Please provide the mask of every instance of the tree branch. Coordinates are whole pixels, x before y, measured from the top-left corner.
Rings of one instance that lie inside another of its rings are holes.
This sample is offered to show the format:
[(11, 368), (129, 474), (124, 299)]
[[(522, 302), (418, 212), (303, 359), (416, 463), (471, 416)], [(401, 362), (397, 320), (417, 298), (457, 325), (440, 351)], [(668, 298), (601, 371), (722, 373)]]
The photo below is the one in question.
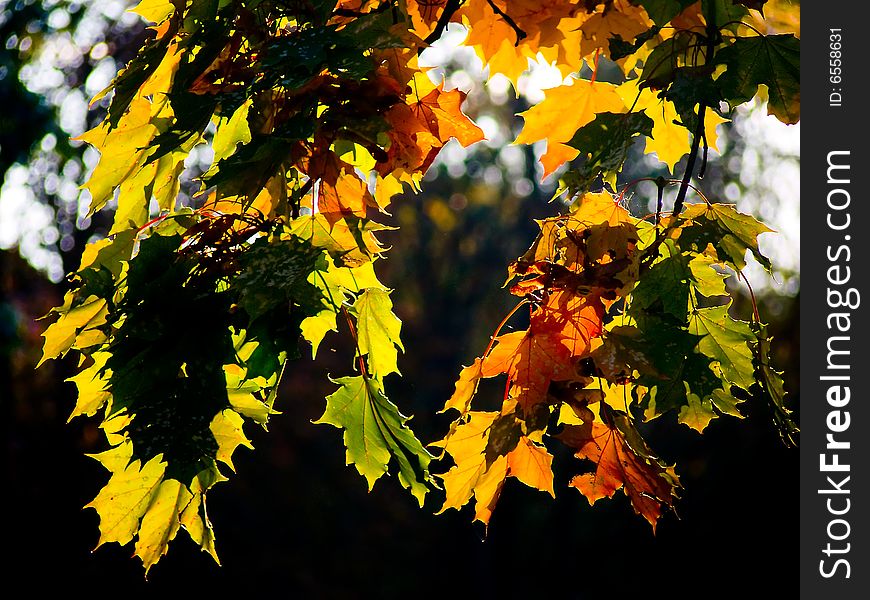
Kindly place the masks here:
[(460, 9), (463, 0), (447, 0), (442, 13), (438, 20), (434, 29), (425, 39), (426, 44), (429, 45), (435, 42), (440, 38), (453, 16)]
[[(698, 108), (697, 121), (686, 169), (676, 198), (672, 214), (675, 218), (681, 212), (693, 173), (701, 141), (703, 139), (705, 143), (705, 154), (703, 171), (706, 166), (706, 150), (707, 146), (704, 125), (707, 106), (705, 102), (701, 101)], [(719, 35), (718, 29), (712, 22), (707, 25), (706, 41), (705, 64), (712, 65), (716, 42)]]
[(681, 212), (693, 173), (701, 140), (704, 132), (704, 124), (706, 109), (706, 105), (703, 101), (699, 103), (697, 124), (693, 139), (685, 172), (676, 198), (672, 214), (675, 218)]
[(512, 18), (503, 11), (495, 4), (493, 0), (487, 0), (487, 2), (492, 9), (494, 13), (498, 15), (515, 31), (517, 38), (514, 46), (518, 46), (521, 40), (527, 37), (526, 32), (521, 29)]

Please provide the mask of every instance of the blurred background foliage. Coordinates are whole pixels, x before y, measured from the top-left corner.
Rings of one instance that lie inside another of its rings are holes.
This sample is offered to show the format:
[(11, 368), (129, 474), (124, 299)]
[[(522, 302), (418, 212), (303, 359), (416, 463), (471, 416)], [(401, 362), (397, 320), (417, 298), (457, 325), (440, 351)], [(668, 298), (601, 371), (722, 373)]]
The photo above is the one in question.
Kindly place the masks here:
[[(370, 494), (354, 470), (346, 466), (339, 432), (309, 423), (322, 413), (324, 396), (334, 391), (326, 375), (344, 372), (352, 357), (344, 335), (328, 337), (316, 363), (305, 359), (290, 364), (269, 433), (250, 430), (256, 452), (238, 451), (236, 478), (212, 492), (210, 510), (224, 567), (218, 567), (183, 536), (145, 582), (128, 548), (107, 547), (90, 554), (98, 536), (96, 513), (81, 510), (103, 483), (104, 470), (82, 453), (101, 451), (101, 437), (93, 422), (65, 422), (74, 402), (72, 357), (34, 369), (41, 352), (41, 317), (63, 296), (64, 274), (75, 269), (86, 241), (106, 234), (106, 217), (87, 218), (88, 197), (78, 189), (98, 156), (73, 138), (101, 120), (106, 105), (87, 103), (135, 53), (147, 33), (125, 1), (0, 0), (0, 390), (4, 414), (5, 486), (8, 492), (6, 583), (26, 583), (29, 590), (223, 592), (238, 589), (319, 597), (512, 597), (527, 593), (561, 593), (573, 598), (642, 592), (688, 598), (699, 594), (743, 591), (749, 580), (780, 595), (797, 590), (798, 506), (798, 451), (783, 448), (764, 407), (749, 407), (747, 420), (718, 419), (702, 437), (671, 419), (648, 423), (658, 454), (680, 465), (685, 490), (676, 513), (662, 519), (655, 537), (622, 496), (594, 507), (565, 485), (579, 465), (567, 454), (556, 456), (557, 500), (519, 485), (508, 485), (486, 537), (467, 510), (434, 516), (441, 502), (431, 493), (422, 512), (393, 480), (380, 481)], [(556, 214), (556, 176), (540, 184), (539, 148), (510, 145), (522, 123), (515, 115), (542, 97), (540, 89), (560, 83), (543, 64), (521, 80), (518, 97), (507, 82), (495, 79), (483, 87), (480, 66), (466, 50), (456, 48), (464, 33), (451, 27), (445, 40), (423, 56), (431, 64), (441, 64), (450, 85), (472, 90), (464, 107), (489, 138), (468, 150), (449, 143), (426, 177), (422, 193), (397, 200), (386, 223), (400, 228), (381, 237), (391, 249), (377, 267), (392, 293), (408, 352), (399, 361), (404, 377), (387, 380), (388, 389), (424, 442), (442, 437), (450, 418), (436, 413), (451, 392), (459, 369), (479, 354), (513, 300), (502, 288), (506, 265), (526, 249), (538, 230), (533, 220)], [(700, 184), (706, 195), (757, 215), (780, 232), (761, 237), (776, 268), (772, 277), (753, 264), (748, 274), (775, 339), (775, 362), (784, 371), (793, 406), (798, 407), (799, 195), (799, 126), (785, 127), (758, 105), (739, 110), (733, 122), (720, 126), (720, 154), (712, 153), (707, 175)], [(669, 176), (665, 166), (635, 146), (621, 186), (639, 177)], [(640, 183), (626, 194), (634, 215), (654, 211), (655, 185)], [(206, 145), (189, 161), (188, 181), (211, 156)], [(500, 383), (483, 387), (480, 397), (500, 403)], [(746, 319), (750, 309), (747, 294), (739, 292), (736, 310)]]

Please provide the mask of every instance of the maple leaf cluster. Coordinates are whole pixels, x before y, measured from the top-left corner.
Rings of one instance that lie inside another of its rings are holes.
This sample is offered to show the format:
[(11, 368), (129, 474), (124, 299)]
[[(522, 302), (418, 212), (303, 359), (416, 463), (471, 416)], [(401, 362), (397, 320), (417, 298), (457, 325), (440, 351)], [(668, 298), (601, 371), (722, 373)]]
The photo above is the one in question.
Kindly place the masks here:
[[(461, 507), (474, 495), (477, 520), (488, 523), (506, 477), (514, 477), (530, 486), (553, 494), (552, 456), (545, 448), (542, 437), (554, 427), (564, 429), (556, 438), (576, 450), (576, 456), (596, 463), (595, 473), (575, 477), (571, 483), (592, 502), (624, 488), (637, 512), (655, 525), (663, 505), (670, 505), (679, 487), (676, 475), (657, 460), (644, 445), (634, 448), (629, 444), (640, 439), (627, 413), (633, 386), (627, 379), (612, 384), (591, 368), (593, 350), (600, 348), (607, 308), (621, 300), (637, 281), (640, 255), (637, 221), (607, 192), (586, 195), (572, 214), (540, 221), (541, 232), (529, 251), (509, 267), (509, 278), (521, 277), (510, 289), (530, 308), (528, 329), (497, 336), (484, 355), (462, 371), (454, 393), (443, 409), (459, 409), (460, 416), (440, 444), (456, 463), (443, 477), (447, 498), (443, 509)], [(480, 379), (505, 374), (508, 380), (501, 412), (474, 412), (469, 409)]]
[[(474, 501), (476, 518), (487, 524), (508, 477), (554, 495), (551, 443), (565, 443), (589, 467), (570, 482), (592, 503), (623, 489), (636, 511), (654, 526), (680, 490), (676, 471), (653, 453), (635, 424), (670, 413), (700, 432), (718, 415), (741, 416), (738, 405), (752, 396), (768, 401), (784, 440), (796, 437), (780, 376), (769, 363), (770, 341), (757, 313), (749, 323), (732, 317), (724, 278), (743, 269), (747, 251), (769, 269), (756, 239), (769, 229), (726, 204), (684, 204), (698, 155), (704, 161), (729, 110), (768, 89), (769, 112), (788, 124), (799, 120), (799, 43), (793, 34), (761, 34), (756, 10), (766, 3), (719, 0), (599, 0), (595, 1), (417, 0), (212, 1), (144, 0), (133, 10), (153, 24), (151, 38), (95, 101), (108, 101), (106, 120), (80, 137), (102, 153), (87, 183), (92, 212), (116, 206), (109, 237), (90, 244), (46, 335), (42, 361), (79, 352), (77, 416), (101, 416), (108, 449), (94, 457), (111, 473), (108, 484), (89, 505), (100, 514), (101, 542), (134, 543), (147, 570), (158, 561), (181, 528), (217, 560), (214, 534), (206, 510), (206, 493), (234, 470), (232, 455), (239, 446), (251, 447), (244, 425), (269, 423), (284, 368), (305, 339), (315, 359), (322, 341), (342, 323), (354, 352), (353, 375), (338, 377), (320, 422), (342, 429), (347, 459), (371, 486), (391, 469), (421, 505), (436, 482), (430, 469), (434, 457), (412, 433), (407, 419), (386, 395), (386, 377), (398, 375), (402, 325), (373, 266), (383, 255), (377, 219), (402, 191), (419, 190), (423, 176), (450, 139), (466, 147), (483, 139), (483, 131), (461, 110), (466, 92), (447, 88), (417, 57), (453, 23), (460, 24), (491, 77), (501, 73), (515, 86), (534, 61), (556, 65), (566, 80), (525, 113), (517, 143), (547, 142), (541, 159), (544, 177), (558, 173), (567, 214), (542, 220), (535, 244), (509, 267), (510, 292), (521, 299), (480, 357), (463, 370), (445, 409), (461, 414), (437, 446), (454, 464), (441, 475), (446, 496), (442, 511)], [(672, 212), (638, 220), (627, 213), (615, 186), (629, 150), (638, 139), (671, 170), (688, 153), (683, 180), (656, 179), (659, 188), (680, 185)], [(191, 202), (179, 192), (193, 149), (206, 143), (214, 156)], [(501, 411), (471, 410), (481, 378), (506, 377)], [(528, 310), (525, 328), (499, 335), (507, 320)]]

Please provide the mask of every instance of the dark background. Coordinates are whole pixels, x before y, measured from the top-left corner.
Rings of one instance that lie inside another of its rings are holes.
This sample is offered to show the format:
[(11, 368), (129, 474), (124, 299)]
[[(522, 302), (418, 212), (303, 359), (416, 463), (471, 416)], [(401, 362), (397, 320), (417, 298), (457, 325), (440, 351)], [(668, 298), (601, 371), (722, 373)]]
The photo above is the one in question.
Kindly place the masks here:
[[(798, 592), (798, 450), (783, 447), (764, 406), (747, 406), (747, 419), (719, 418), (701, 436), (667, 417), (643, 426), (654, 451), (677, 467), (684, 489), (675, 511), (661, 518), (655, 535), (622, 494), (592, 506), (566, 483), (582, 467), (564, 448), (553, 446), (557, 499), (510, 480), (486, 533), (469, 508), (437, 515), (443, 497), (430, 493), (423, 511), (394, 478), (382, 478), (369, 494), (364, 479), (346, 464), (339, 430), (309, 423), (322, 414), (325, 396), (335, 390), (326, 377), (350, 374), (351, 358), (346, 330), (327, 338), (315, 363), (305, 356), (289, 366), (269, 432), (246, 426), (256, 451), (240, 449), (233, 458), (238, 473), (209, 493), (209, 514), (216, 530), (220, 568), (181, 532), (147, 580), (131, 546), (108, 545), (91, 554), (99, 536), (96, 512), (81, 509), (107, 480), (105, 470), (83, 453), (101, 451), (104, 443), (94, 421), (65, 422), (75, 402), (73, 385), (62, 381), (74, 373), (75, 359), (70, 356), (33, 370), (40, 354), (42, 324), (33, 321), (59, 302), (65, 289), (28, 265), (14, 250), (0, 251), (0, 396), (3, 413), (6, 558), (0, 563), (7, 588), (20, 583), (33, 592), (160, 593), (271, 592), (308, 597), (510, 597), (549, 594), (585, 599), (603, 592), (619, 599), (635, 593), (676, 598), (769, 592), (785, 598)], [(468, 158), (465, 173), (455, 178), (439, 167), (427, 179), (424, 194), (397, 200), (388, 222), (402, 229), (382, 236), (391, 249), (378, 269), (393, 295), (407, 353), (399, 359), (403, 377), (390, 376), (386, 388), (425, 444), (443, 437), (451, 418), (435, 413), (450, 395), (459, 370), (483, 350), (489, 335), (510, 307), (512, 298), (501, 288), (507, 263), (527, 248), (537, 230), (532, 219), (553, 215), (559, 208), (547, 202), (552, 190), (534, 185), (527, 191), (505, 174), (500, 183), (484, 178), (486, 165), (496, 164), (494, 148), (480, 147)], [(81, 148), (67, 142), (56, 126), (56, 110), (7, 73), (0, 81), (4, 109), (13, 105), (25, 127), (1, 135), (3, 170), (16, 161), (27, 165), (45, 131), (55, 131), (60, 140), (57, 170), (68, 160), (81, 160)], [(798, 405), (798, 298), (769, 292), (760, 302), (776, 339), (775, 364), (784, 371), (793, 406)], [(74, 269), (86, 239), (105, 230), (106, 219), (77, 220), (57, 197), (42, 189), (37, 200), (54, 208), (58, 223), (73, 219), (72, 244), (56, 245), (67, 270)], [(44, 36), (51, 33), (42, 4), (18, 2), (0, 28), (4, 39), (42, 23)], [(141, 26), (110, 25), (105, 33), (112, 52), (122, 63), (141, 38)], [(496, 108), (472, 97), (466, 110), (508, 120), (523, 107), (517, 100)], [(725, 157), (713, 165), (703, 187), (712, 196), (733, 178)], [(92, 64), (88, 60), (67, 75), (66, 86), (81, 86)], [(11, 49), (2, 59), (15, 66), (34, 58), (31, 50)], [(481, 402), (498, 401), (498, 384), (481, 388)], [(531, 150), (525, 152), (525, 180), (536, 181)], [(748, 318), (748, 300), (738, 295), (737, 312)], [(646, 198), (634, 198), (635, 214), (643, 214)], [(731, 153), (741, 152), (741, 142), (732, 131)], [(638, 159), (639, 174), (656, 176)], [(90, 116), (92, 123), (101, 117), (97, 106)]]

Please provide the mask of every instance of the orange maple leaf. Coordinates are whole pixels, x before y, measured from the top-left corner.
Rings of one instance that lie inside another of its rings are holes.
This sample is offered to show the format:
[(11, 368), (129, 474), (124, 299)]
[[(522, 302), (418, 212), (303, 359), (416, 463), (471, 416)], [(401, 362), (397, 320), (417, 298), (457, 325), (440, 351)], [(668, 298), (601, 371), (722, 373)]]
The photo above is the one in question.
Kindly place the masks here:
[(603, 320), (605, 309), (599, 297), (594, 295), (580, 296), (566, 290), (558, 290), (548, 294), (546, 299), (531, 316), (530, 328), (537, 332), (548, 332), (556, 335), (572, 357), (582, 357), (590, 351), (593, 338), (598, 337), (603, 330)]
[(486, 378), (504, 374), (508, 376), (511, 398), (515, 399), (527, 414), (531, 413), (533, 407), (546, 401), (551, 380), (563, 380), (571, 378), (573, 374), (570, 351), (563, 343), (560, 335), (549, 332), (537, 333), (531, 330), (511, 333), (500, 336), (495, 339), (497, 343), (490, 354), (483, 359), (481, 375)]
[(501, 418), (498, 412), (468, 412), (464, 419), (447, 438), (432, 445), (443, 447), (456, 463), (448, 472), (441, 476), (446, 494), (444, 505), (439, 512), (443, 512), (449, 508), (459, 509), (474, 496), (475, 502), (475, 519), (488, 524), (507, 477), (512, 476), (529, 486), (555, 496), (553, 484), (552, 456), (545, 447), (534, 442), (528, 436), (520, 435), (506, 452), (488, 460), (486, 452), (488, 446), (504, 443), (505, 439), (494, 439), (493, 436), (503, 436), (506, 430), (497, 431), (493, 425)]
[[(560, 67), (567, 67), (566, 73), (580, 70), (581, 64), (579, 53), (581, 33), (578, 29), (587, 16), (575, 4), (557, 0), (476, 0), (468, 0), (460, 11), (466, 23), (471, 25), (465, 44), (472, 47), (490, 70), (490, 76), (498, 73), (507, 77), (516, 87), (519, 75), (528, 69), (530, 58), (535, 60), (540, 51), (548, 62), (557, 61)], [(516, 28), (509, 23), (508, 18), (512, 21)]]
[(378, 208), (377, 203), (369, 191), (366, 182), (361, 179), (351, 165), (343, 161), (331, 150), (315, 150), (312, 155), (306, 156), (297, 163), (298, 168), (314, 182), (312, 192), (307, 197), (304, 204), (315, 213), (323, 214), (331, 225), (345, 216), (351, 215), (365, 219), (368, 207)]
[(588, 420), (582, 425), (570, 425), (557, 437), (567, 445), (576, 449), (575, 457), (592, 461), (596, 465), (595, 472), (577, 475), (568, 484), (578, 489), (591, 504), (604, 497), (612, 497), (617, 490), (622, 489), (629, 498), (635, 511), (646, 519), (654, 529), (664, 507), (671, 506), (678, 486), (678, 481), (673, 469), (664, 467), (648, 453), (639, 435), (632, 436), (634, 444), (644, 446), (636, 450), (627, 442), (626, 435), (616, 424), (616, 420), (628, 421), (625, 416), (614, 414), (611, 424)]
[(469, 380), (464, 382), (462, 375), (457, 385), (457, 393), (465, 389), (465, 393), (451, 399), (454, 405), (464, 401), (474, 376), (486, 378), (504, 374), (508, 377), (509, 397), (517, 401), (526, 414), (530, 414), (536, 405), (547, 402), (548, 391), (552, 381), (564, 381), (576, 378), (575, 360), (590, 353), (592, 339), (600, 335), (603, 325), (604, 308), (599, 298), (578, 296), (566, 290), (561, 290), (548, 295), (546, 301), (532, 313), (529, 330), (511, 333), (497, 337), (495, 347), (482, 361), (477, 371), (476, 363), (462, 371)]
[[(434, 29), (436, 24), (439, 19), (447, 0), (407, 0), (407, 11), (410, 18), (413, 30), (421, 38), (426, 38)], [(455, 15), (450, 20), (458, 20), (459, 16)]]
[(443, 83), (421, 96), (421, 87), (415, 79), (410, 85), (412, 90), (404, 104), (396, 104), (386, 113), (385, 118), (392, 129), (387, 133), (391, 143), (387, 153), (387, 160), (377, 164), (377, 171), (383, 175), (398, 169), (412, 173), (416, 172), (423, 173), (428, 169), (438, 152), (450, 138), (456, 138), (464, 147), (484, 139), (483, 131), (461, 111), (461, 105), (467, 95), (459, 90), (444, 91)]
[(485, 138), (483, 131), (462, 112), (461, 106), (467, 94), (457, 89), (445, 91), (442, 83), (423, 97), (410, 104), (412, 110), (419, 120), (425, 124), (429, 132), (444, 144), (451, 138), (456, 138), (459, 143), (466, 147)]

